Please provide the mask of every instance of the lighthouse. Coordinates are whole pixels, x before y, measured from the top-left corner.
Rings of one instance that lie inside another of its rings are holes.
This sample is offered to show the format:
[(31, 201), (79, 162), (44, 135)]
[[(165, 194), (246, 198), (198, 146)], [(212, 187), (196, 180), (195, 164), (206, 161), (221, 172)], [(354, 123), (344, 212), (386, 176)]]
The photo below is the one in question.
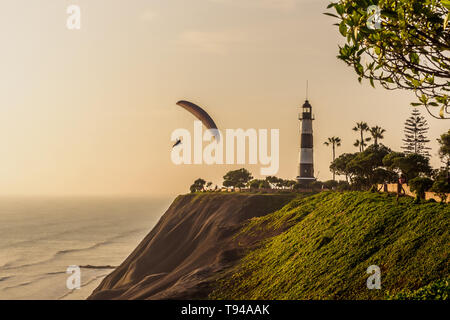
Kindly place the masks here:
[(302, 111), (299, 116), (299, 119), (301, 123), (301, 135), (300, 152), (299, 175), (297, 178), (297, 182), (304, 184), (315, 181), (314, 173), (313, 140), (313, 128), (312, 123), (314, 119), (312, 112), (312, 107), (308, 100), (306, 100), (302, 108)]

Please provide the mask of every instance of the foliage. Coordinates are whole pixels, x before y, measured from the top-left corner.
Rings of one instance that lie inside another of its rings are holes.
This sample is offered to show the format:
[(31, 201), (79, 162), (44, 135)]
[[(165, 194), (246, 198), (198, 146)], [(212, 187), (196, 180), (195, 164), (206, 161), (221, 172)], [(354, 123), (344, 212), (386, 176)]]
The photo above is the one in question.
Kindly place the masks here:
[(330, 137), (325, 143), (324, 141), (324, 145), (329, 146), (337, 147), (341, 146), (341, 142), (342, 142), (341, 138), (337, 137)]
[(269, 183), (272, 188), (278, 188), (282, 187), (283, 183), (283, 179), (273, 176), (268, 176), (267, 178), (266, 176), (266, 181)]
[(450, 130), (448, 130), (448, 132), (441, 135), (440, 139), (438, 139), (439, 145), (440, 143), (439, 155), (442, 161), (448, 170), (450, 166)]
[(428, 158), (418, 154), (411, 154), (407, 155), (399, 152), (393, 152), (387, 147), (381, 144), (376, 146), (375, 144), (368, 147), (365, 151), (352, 154), (345, 153), (339, 157), (330, 165), (330, 169), (341, 175), (346, 175), (347, 181), (350, 181), (354, 190), (367, 190), (372, 186), (378, 184), (395, 182), (400, 174), (404, 176), (408, 181), (419, 176), (430, 176), (432, 172)]
[(352, 179), (353, 175), (347, 167), (347, 164), (351, 162), (357, 155), (356, 153), (352, 154), (353, 153), (345, 153), (340, 156), (336, 159), (334, 160), (330, 166), (330, 170), (334, 172), (339, 175), (345, 175), (347, 181)]
[(423, 199), (425, 198), (425, 192), (429, 190), (433, 185), (433, 181), (429, 178), (425, 177), (417, 177), (407, 182), (410, 187), (411, 191), (415, 192), (416, 194), (416, 200)]
[(309, 189), (311, 189), (311, 184), (316, 181), (298, 181), (293, 187), (294, 190)]
[(360, 122), (356, 124), (356, 125), (352, 130), (356, 132), (359, 132), (360, 136), (360, 139), (357, 139), (355, 143), (354, 142), (354, 146), (359, 148), (360, 152), (363, 152), (365, 147), (367, 146), (367, 141), (368, 143), (371, 139), (370, 137), (364, 138), (364, 133), (370, 131), (370, 129), (367, 123), (365, 122)]
[[(332, 158), (334, 162), (336, 158), (336, 147), (337, 147), (341, 146), (341, 142), (342, 142), (341, 138), (333, 136), (333, 137), (328, 138), (328, 139), (325, 143), (324, 141), (324, 145), (328, 146), (332, 146)], [(333, 180), (335, 180), (335, 176), (336, 174), (332, 169), (333, 175)]]
[(332, 190), (338, 187), (339, 184), (340, 183), (334, 180), (328, 180), (323, 183), (324, 187), (330, 190)]
[(258, 189), (260, 185), (261, 181), (262, 180), (256, 179), (249, 181), (248, 183), (248, 187), (252, 189)]
[(284, 187), (288, 189), (294, 189), (292, 188), (296, 185), (297, 181), (293, 180), (284, 180)]
[(386, 130), (378, 126), (373, 126), (375, 127), (371, 127), (370, 130), (369, 130), (373, 140), (375, 146), (378, 146), (378, 141), (385, 138), (383, 134), (387, 131)]
[(388, 295), (388, 300), (448, 300), (450, 296), (450, 291), (449, 278), (435, 281), (421, 288), (414, 291), (408, 290), (403, 290), (398, 293), (394, 295)]
[[(450, 2), (446, 0), (361, 0), (354, 1), (340, 0), (330, 4), (327, 8), (334, 8), (337, 14), (325, 13), (339, 19), (339, 33), (346, 38), (346, 42), (339, 50), (339, 58), (354, 68), (360, 82), (364, 79), (368, 79), (373, 87), (376, 81), (388, 90), (401, 89), (415, 91), (419, 101), (413, 106), (424, 106), (435, 117), (437, 112), (431, 112), (429, 108), (437, 108), (440, 118), (444, 118), (448, 114), (450, 83), (450, 57), (447, 53), (450, 49), (450, 28), (448, 27)], [(372, 5), (377, 5), (381, 10), (381, 22), (379, 26), (372, 23), (376, 17), (373, 10), (368, 9)]]
[(223, 186), (227, 187), (231, 187), (242, 188), (246, 186), (249, 181), (253, 179), (253, 178), (250, 172), (244, 168), (241, 169), (233, 171), (229, 171), (223, 178), (224, 179)]
[(269, 183), (265, 180), (259, 179), (254, 179), (248, 183), (248, 186), (252, 189), (271, 189), (271, 187)]
[(344, 191), (350, 191), (351, 189), (351, 188), (350, 184), (346, 181), (340, 181), (338, 182), (337, 191), (343, 192)]
[(383, 163), (388, 169), (393, 170), (397, 172), (402, 174), (408, 181), (417, 177), (420, 175), (430, 175), (432, 170), (429, 163), (429, 159), (422, 155), (416, 154), (407, 154), (396, 152), (392, 152), (383, 159)]
[(431, 142), (426, 136), (429, 129), (427, 122), (424, 117), (420, 114), (419, 110), (415, 108), (412, 113), (411, 117), (406, 120), (404, 130), (405, 134), (404, 145), (402, 149), (406, 150), (405, 153), (410, 154), (412, 153), (419, 154), (429, 157), (430, 155), (428, 151), (432, 148), (426, 147), (426, 143)]
[(293, 180), (287, 180), (273, 176), (268, 176), (267, 178), (266, 176), (266, 181), (269, 185), (269, 188), (278, 189), (292, 189), (297, 182)]
[[(258, 218), (253, 218), (242, 231), (239, 237), (246, 239), (263, 234), (273, 235), (249, 250), (240, 263), (228, 272), (216, 283), (216, 288), (209, 298), (230, 300), (253, 299), (271, 300), (276, 299), (385, 299), (387, 293), (394, 295), (404, 290), (416, 290), (448, 275), (448, 244), (450, 240), (450, 207), (446, 204), (431, 203), (415, 204), (410, 197), (401, 197), (398, 204), (394, 195), (362, 192), (323, 192), (313, 196), (295, 199), (281, 209), (271, 214)], [(366, 283), (368, 276), (366, 271), (369, 265), (378, 265), (382, 272), (382, 290), (367, 290)]]
[(439, 171), (435, 178), (435, 180), (431, 189), (431, 191), (435, 193), (440, 197), (442, 202), (446, 201), (447, 197), (447, 195), (450, 191), (449, 174), (447, 170), (443, 170)]
[(313, 189), (314, 190), (321, 190), (324, 185), (325, 184), (319, 181), (314, 181), (310, 183), (309, 187)]
[(196, 180), (195, 181), (190, 187), (190, 192), (193, 193), (201, 191), (203, 191), (206, 183), (206, 181), (200, 178)]
[(352, 184), (356, 185), (361, 189), (366, 190), (375, 184), (382, 183), (389, 181), (393, 174), (382, 168), (383, 164), (383, 158), (391, 152), (389, 148), (383, 145), (375, 146), (371, 145), (364, 151), (359, 153), (347, 164), (346, 169), (352, 176)]

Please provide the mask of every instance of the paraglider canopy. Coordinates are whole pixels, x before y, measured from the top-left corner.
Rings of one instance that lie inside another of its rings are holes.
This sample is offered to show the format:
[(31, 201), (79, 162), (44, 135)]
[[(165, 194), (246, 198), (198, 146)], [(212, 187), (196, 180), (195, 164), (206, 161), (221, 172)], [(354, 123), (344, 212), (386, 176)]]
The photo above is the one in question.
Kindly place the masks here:
[(210, 130), (213, 130), (213, 135), (214, 135), (217, 142), (221, 141), (220, 140), (220, 134), (219, 134), (217, 126), (213, 120), (209, 115), (207, 112), (197, 105), (191, 102), (182, 100), (178, 102), (177, 101), (177, 105), (183, 108), (192, 114), (201, 121), (206, 128)]

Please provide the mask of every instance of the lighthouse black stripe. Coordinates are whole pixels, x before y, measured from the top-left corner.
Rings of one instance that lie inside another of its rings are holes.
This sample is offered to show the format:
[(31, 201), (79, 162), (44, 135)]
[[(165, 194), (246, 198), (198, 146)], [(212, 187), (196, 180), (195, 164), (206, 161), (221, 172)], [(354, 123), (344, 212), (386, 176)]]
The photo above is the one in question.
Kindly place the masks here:
[(313, 169), (313, 164), (302, 164), (304, 163), (300, 164), (300, 177), (305, 178), (314, 178)]
[(301, 148), (313, 148), (313, 138), (312, 134), (302, 134), (301, 137)]

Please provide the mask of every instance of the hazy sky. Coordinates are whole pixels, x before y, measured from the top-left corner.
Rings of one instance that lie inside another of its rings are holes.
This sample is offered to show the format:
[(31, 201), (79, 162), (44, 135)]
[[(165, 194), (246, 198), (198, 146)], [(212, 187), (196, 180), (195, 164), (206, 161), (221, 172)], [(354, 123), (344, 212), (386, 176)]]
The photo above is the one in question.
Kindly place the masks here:
[[(294, 178), (297, 174), (299, 144), (299, 123), (297, 115), (305, 97), (305, 81), (310, 81), (310, 100), (317, 119), (314, 123), (316, 171), (320, 180), (330, 179), (331, 149), (323, 145), (327, 137), (335, 135), (344, 139), (338, 153), (357, 151), (353, 144), (357, 136), (351, 129), (356, 121), (366, 121), (371, 125), (380, 125), (387, 130), (384, 143), (398, 150), (401, 145), (403, 122), (410, 113), (409, 103), (415, 99), (411, 93), (373, 89), (368, 84), (360, 85), (353, 70), (336, 59), (339, 37), (332, 18), (322, 15), (329, 1), (311, 0), (77, 0), (66, 1), (44, 0), (3, 0), (2, 4), (0, 68), (0, 195), (19, 194), (139, 194), (170, 195), (186, 192), (192, 181), (200, 176), (219, 184), (226, 171), (240, 166), (175, 166), (170, 159), (171, 144), (170, 133), (177, 128), (193, 128), (193, 117), (175, 105), (178, 100), (185, 99), (198, 103), (207, 109), (221, 128), (279, 128), (281, 141), (279, 177)], [(437, 120), (427, 116), (431, 128), (429, 136), (433, 142), (433, 165), (438, 166), (436, 138), (449, 128), (449, 122)], [(66, 9), (71, 3), (81, 6), (81, 31), (69, 31), (66, 27)], [(257, 175), (259, 167), (248, 166)]]

